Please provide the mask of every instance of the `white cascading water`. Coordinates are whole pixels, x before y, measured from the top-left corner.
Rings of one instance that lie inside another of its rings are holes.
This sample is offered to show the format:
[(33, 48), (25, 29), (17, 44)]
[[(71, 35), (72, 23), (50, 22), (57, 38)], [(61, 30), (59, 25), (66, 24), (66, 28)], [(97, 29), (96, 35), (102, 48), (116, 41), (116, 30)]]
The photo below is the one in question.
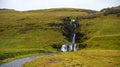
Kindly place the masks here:
[[(66, 52), (69, 51), (69, 52), (73, 50), (73, 51), (77, 51), (78, 49), (78, 47), (75, 43), (75, 39), (76, 35), (75, 32), (71, 32), (73, 33), (72, 40), (71, 44), (67, 45), (67, 44), (62, 45), (61, 50), (62, 52)], [(76, 21), (75, 20), (71, 20), (70, 24), (74, 26), (75, 30), (76, 28), (76, 24), (74, 24), (72, 23)], [(68, 45), (68, 49), (67, 47)]]
[(63, 52), (67, 52), (67, 45), (65, 43), (63, 46), (62, 44), (61, 51)]
[(73, 45), (75, 42), (75, 40), (76, 34), (74, 33), (72, 41)]
[(70, 44), (69, 47), (69, 52), (72, 51), (73, 47), (73, 44)]
[(74, 44), (74, 51), (77, 51), (77, 46), (78, 45)]

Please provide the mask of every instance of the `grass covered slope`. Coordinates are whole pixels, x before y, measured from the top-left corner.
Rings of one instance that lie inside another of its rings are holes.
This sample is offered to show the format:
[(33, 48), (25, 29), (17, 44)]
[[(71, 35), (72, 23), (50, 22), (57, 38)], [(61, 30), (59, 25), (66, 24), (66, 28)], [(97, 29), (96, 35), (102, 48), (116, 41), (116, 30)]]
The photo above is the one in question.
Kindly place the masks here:
[[(69, 8), (71, 9), (66, 9), (62, 8), (64, 9), (54, 9), (38, 10), (34, 11), (20, 12), (12, 10), (0, 10), (0, 64), (4, 59), (13, 57), (13, 58), (17, 56), (32, 53), (39, 53), (43, 52), (56, 51), (53, 47), (52, 45), (61, 45), (68, 42), (65, 38), (65, 36), (63, 36), (61, 26), (60, 24), (62, 23), (61, 19), (66, 17), (68, 16), (72, 18), (78, 17), (82, 20), (80, 22), (81, 26), (79, 30), (78, 31), (84, 35), (83, 37), (79, 36), (78, 37), (82, 39), (80, 42), (81, 44), (86, 45), (86, 49), (91, 49), (90, 55), (90, 58), (87, 57), (87, 53), (89, 53), (89, 51), (84, 51), (81, 54), (81, 51), (69, 53), (60, 54), (49, 58), (59, 57), (61, 62), (56, 64), (55, 65), (63, 64), (61, 65), (65, 66), (65, 65), (69, 67), (69, 62), (74, 59), (76, 59), (72, 62), (71, 63), (72, 66), (76, 65), (80, 66), (82, 65), (87, 67), (87, 66), (92, 65), (97, 62), (97, 63), (101, 63), (98, 61), (103, 61), (101, 62), (106, 64), (102, 66), (109, 66), (109, 63), (107, 63), (105, 62), (110, 58), (110, 65), (114, 65), (119, 66), (119, 60), (117, 61), (115, 60), (120, 58), (117, 57), (120, 56), (119, 52), (120, 46), (120, 22), (119, 18), (120, 18), (119, 14), (114, 14), (116, 13), (108, 14), (111, 13), (108, 9), (107, 15), (105, 14), (104, 16), (104, 12), (98, 12), (89, 10), (75, 9)], [(41, 64), (38, 59), (35, 63), (30, 65), (33, 66), (35, 66)], [(98, 50), (92, 51), (94, 49), (105, 49), (102, 51), (103, 50), (96, 52)], [(47, 62), (46, 59), (43, 59), (43, 64)], [(50, 61), (50, 63), (56, 62), (58, 60), (54, 59), (56, 60), (52, 60), (53, 62)], [(84, 60), (86, 61), (80, 61), (78, 60), (83, 60), (83, 58), (89, 58)], [(67, 58), (67, 60), (63, 61), (60, 59), (65, 59), (63, 58)], [(74, 62), (80, 63), (82, 64), (74, 64)], [(100, 64), (95, 64), (96, 67), (100, 66), (98, 65)], [(95, 57), (91, 58), (92, 55), (93, 57), (95, 52)], [(25, 65), (27, 66), (30, 64), (29, 63)], [(103, 51), (105, 50), (111, 50), (109, 51)], [(107, 54), (104, 56), (105, 52)], [(99, 55), (103, 57), (102, 58), (100, 57), (99, 56)], [(97, 60), (96, 57), (99, 57)], [(89, 63), (92, 61), (92, 64)], [(114, 62), (112, 63), (111, 62), (112, 60)], [(86, 56), (82, 55), (85, 54)], [(104, 59), (106, 58), (107, 56), (107, 59)], [(110, 54), (107, 53), (109, 52)], [(78, 55), (80, 54), (81, 56)]]
[(39, 49), (43, 48), (48, 47), (53, 44), (64, 43), (62, 42), (67, 42), (61, 32), (61, 27), (59, 26), (52, 26), (49, 24), (54, 23), (61, 23), (61, 19), (64, 17), (69, 16), (73, 17), (77, 16), (81, 16), (88, 15), (92, 13), (95, 13), (95, 11), (88, 11), (87, 13), (87, 10), (74, 9), (70, 8), (71, 9), (66, 9), (62, 8), (64, 9), (54, 9), (38, 10), (34, 11), (20, 12), (12, 10), (0, 10), (0, 52), (14, 51), (12, 50), (14, 49), (19, 51), (20, 50)]
[(118, 16), (114, 14), (110, 14), (112, 15), (102, 16), (101, 17), (89, 20), (83, 20), (81, 24), (82, 24), (81, 31), (81, 32), (86, 34), (85, 37), (89, 38), (85, 41), (84, 42), (86, 45), (87, 43), (88, 48), (92, 49), (96, 48), (94, 49), (120, 49), (119, 45), (120, 47), (120, 23), (119, 23), (120, 21)]
[[(0, 11), (0, 63), (2, 63), (2, 60), (9, 58), (13, 58), (17, 56), (32, 53), (46, 52), (57, 51), (51, 47), (53, 46), (51, 45), (61, 45), (68, 42), (62, 34), (61, 30), (61, 26), (58, 24), (62, 24), (61, 19), (67, 16), (73, 17), (80, 16), (86, 16), (90, 14), (96, 13), (96, 11), (86, 10), (78, 9), (68, 8), (70, 9), (66, 9), (62, 8), (64, 9), (54, 9), (38, 10), (32, 11), (20, 12), (12, 10), (2, 9)], [(57, 23), (57, 27), (56, 25)]]
[(23, 66), (26, 67), (58, 67), (120, 67), (120, 35), (120, 20), (120, 16), (117, 11), (117, 14), (111, 11), (107, 10), (109, 12), (105, 12), (108, 13), (104, 15), (104, 11), (99, 17), (95, 18), (91, 18), (82, 19), (80, 23), (81, 25), (80, 29), (78, 31), (84, 35), (84, 36), (81, 35), (82, 39), (81, 38), (82, 43), (80, 44), (86, 45), (86, 47), (85, 49), (74, 52), (69, 52), (57, 54), (53, 56), (49, 57), (46, 57), (34, 60), (30, 62), (28, 62)]
[(29, 62), (24, 65), (24, 67), (57, 67), (55, 66), (60, 67), (119, 67), (120, 65), (120, 59), (119, 61), (120, 57), (120, 51), (118, 50), (83, 50), (75, 52), (63, 53), (57, 54), (53, 56), (49, 57), (46, 57), (34, 60), (34, 61)]

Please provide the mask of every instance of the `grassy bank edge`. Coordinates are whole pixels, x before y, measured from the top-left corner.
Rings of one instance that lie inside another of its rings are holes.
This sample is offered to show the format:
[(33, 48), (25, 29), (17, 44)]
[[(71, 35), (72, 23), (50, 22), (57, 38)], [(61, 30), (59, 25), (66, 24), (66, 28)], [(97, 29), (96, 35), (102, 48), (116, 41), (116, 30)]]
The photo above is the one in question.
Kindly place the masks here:
[[(94, 65), (95, 64), (92, 64), (90, 63), (96, 63), (96, 62), (93, 62), (96, 60), (97, 61), (97, 64), (95, 65), (95, 67), (98, 67), (99, 65), (97, 65), (98, 64), (100, 64), (100, 65), (100, 67), (104, 67), (102, 66), (107, 67), (105, 66), (112, 63), (109, 62), (113, 62), (113, 64), (119, 64), (119, 63), (118, 61), (120, 61), (120, 60), (116, 60), (118, 59), (117, 58), (119, 59), (120, 56), (120, 50), (98, 50), (100, 49), (96, 50), (98, 49), (94, 50), (88, 50), (82, 49), (84, 50), (80, 50), (75, 52), (70, 52), (55, 54), (54, 56), (48, 57), (39, 58), (34, 60), (30, 62), (25, 63), (24, 66), (25, 67), (36, 67), (34, 66), (43, 67), (45, 65), (47, 67), (49, 66), (50, 67), (56, 67), (54, 66), (63, 67), (65, 65), (73, 65), (71, 64), (75, 65), (73, 64), (79, 65), (77, 66), (75, 67), (78, 67), (80, 65), (82, 65), (78, 63), (83, 63), (87, 64), (87, 63), (94, 66)], [(100, 62), (98, 61), (102, 61), (102, 63), (107, 63), (102, 65), (100, 63)], [(63, 62), (63, 65), (61, 65), (62, 63), (60, 62)], [(84, 65), (86, 66), (84, 67), (90, 67), (88, 66)], [(108, 63), (105, 62), (107, 61)], [(53, 65), (51, 66), (49, 65)], [(43, 62), (40, 62), (41, 61)], [(88, 62), (89, 60), (89, 63)]]
[[(41, 50), (32, 50), (35, 52), (27, 51), (21, 51), (24, 52), (29, 52), (25, 54), (26, 53), (16, 55), (13, 57), (8, 57), (7, 55), (8, 58), (1, 60), (0, 61), (0, 65), (14, 60), (27, 57), (34, 56), (42, 55), (46, 53), (52, 53), (57, 52), (55, 50), (51, 50), (45, 51), (44, 50), (41, 52), (40, 53)], [(18, 54), (16, 53), (21, 53), (19, 52), (8, 52), (8, 54), (14, 53)]]

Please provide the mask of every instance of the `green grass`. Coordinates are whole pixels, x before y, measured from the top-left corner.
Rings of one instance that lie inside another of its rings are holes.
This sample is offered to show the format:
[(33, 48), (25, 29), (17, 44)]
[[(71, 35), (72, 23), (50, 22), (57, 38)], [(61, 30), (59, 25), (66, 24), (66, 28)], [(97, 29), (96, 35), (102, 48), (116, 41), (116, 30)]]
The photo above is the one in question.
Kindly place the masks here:
[(116, 35), (110, 36), (112, 35), (108, 36), (101, 36), (95, 37), (88, 42), (87, 41), (88, 45), (88, 49), (107, 49), (120, 50), (120, 46), (119, 48), (120, 44), (120, 35), (114, 36)]
[(59, 23), (57, 24), (62, 23), (61, 20), (63, 18), (67, 16), (73, 17), (80, 16), (85, 16), (89, 14), (89, 13), (84, 11), (80, 9), (76, 9), (70, 8), (71, 9), (66, 9), (62, 8), (64, 9), (54, 9), (38, 10), (34, 11), (20, 12), (12, 10), (0, 10), (0, 54), (1, 60), (0, 60), (2, 63), (5, 59), (9, 58), (13, 58), (20, 55), (24, 55), (32, 53), (36, 53), (40, 51), (40, 50), (44, 50), (41, 52), (54, 52), (57, 50), (53, 48), (52, 45), (61, 45), (68, 42), (62, 34), (61, 30), (61, 26), (57, 27), (58, 26), (50, 26), (49, 23), (55, 23), (53, 24)]
[(118, 49), (119, 51), (120, 47), (119, 48), (120, 44), (119, 46), (120, 42), (120, 25), (119, 21), (120, 23), (119, 16), (118, 18), (115, 14), (113, 15), (114, 14), (106, 16), (101, 16), (101, 17), (89, 20), (83, 20), (81, 24), (82, 24), (81, 28), (81, 32), (87, 35), (83, 36), (87, 38), (89, 38), (83, 42), (85, 43), (83, 44), (87, 44), (88, 47), (86, 48), (91, 49)]
[[(39, 53), (40, 50), (43, 50), (43, 52), (53, 52), (58, 51), (51, 46), (56, 45), (61, 45), (65, 43), (69, 43), (62, 34), (62, 31), (61, 26), (50, 26), (50, 23), (56, 24), (60, 24), (62, 23), (61, 19), (68, 16), (72, 18), (78, 17), (82, 17), (81, 21), (80, 22), (81, 26), (80, 29), (78, 29), (79, 32), (85, 34), (82, 38), (83, 42), (81, 43), (87, 45), (85, 49), (91, 49), (89, 50), (97, 49), (108, 50), (120, 50), (119, 43), (120, 45), (120, 21), (119, 19), (120, 17), (117, 16), (117, 14), (110, 14), (106, 16), (104, 16), (102, 12), (98, 12), (89, 10), (77, 9), (72, 8), (64, 9), (66, 8), (58, 9), (54, 9), (38, 10), (34, 11), (20, 12), (12, 10), (0, 10), (0, 57), (4, 58), (5, 57), (9, 59), (12, 55), (12, 59), (13, 58), (20, 55), (20, 56), (28, 54), (37, 53)], [(85, 60), (86, 64), (85, 62), (85, 66), (87, 64), (86, 60), (89, 63), (88, 66), (91, 65), (96, 62), (94, 62), (94, 60), (98, 63), (98, 67), (100, 62), (98, 62), (99, 60), (102, 61), (105, 59), (103, 58), (97, 60), (95, 59), (94, 58), (92, 64), (90, 64), (90, 63), (92, 59), (91, 58), (89, 62), (88, 59)], [(74, 55), (71, 54), (78, 54), (76, 51), (75, 53), (71, 53), (65, 54), (68, 59), (69, 59), (69, 55), (71, 55), (70, 58)], [(110, 53), (111, 59), (110, 61), (114, 60), (112, 58), (115, 58), (111, 55), (114, 54), (114, 51)], [(68, 67), (69, 66), (68, 62), (67, 65), (65, 60), (64, 65), (65, 63)], [(4, 60), (0, 60), (1, 63), (3, 63), (5, 59)], [(115, 51), (115, 56), (117, 56), (120, 54), (117, 55)], [(92, 17), (96, 16), (95, 17), (97, 18), (90, 18)], [(33, 65), (35, 65), (39, 62), (37, 62)], [(75, 59), (79, 58), (77, 57), (77, 55)], [(81, 56), (83, 58), (87, 58), (85, 57)], [(75, 60), (74, 62), (70, 62), (72, 63), (76, 62)], [(113, 63), (117, 63), (116, 61)], [(85, 53), (86, 55), (86, 52), (82, 52)], [(107, 53), (106, 50), (105, 53)], [(98, 54), (97, 52), (96, 55)], [(84, 59), (79, 59), (82, 60)], [(75, 65), (74, 63), (73, 66)], [(82, 64), (77, 64), (80, 65)]]
[[(64, 41), (64, 38), (60, 33), (49, 30), (32, 30), (30, 31), (25, 34), (14, 34), (14, 33), (6, 35), (9, 37), (5, 38), (3, 37), (0, 42), (1, 43), (0, 47), (1, 45), (1, 50), (2, 52), (5, 48), (8, 49), (14, 49), (15, 46), (15, 49), (21, 49), (19, 50), (24, 49), (39, 49), (44, 47), (44, 48), (52, 44), (54, 44), (58, 42), (61, 42), (63, 38)], [(56, 38), (57, 35), (58, 38)]]
[[(58, 9), (54, 9), (38, 10), (34, 11), (20, 12), (12, 10), (0, 10), (0, 42), (0, 52), (10, 52), (14, 50), (31, 50), (48, 48), (51, 46), (49, 45), (57, 44), (61, 44), (66, 43), (68, 42), (62, 34), (61, 30), (61, 26), (57, 27), (58, 26), (50, 26), (49, 23), (62, 23), (61, 19), (67, 16), (74, 17), (81, 16), (85, 16), (89, 15), (88, 10), (75, 9), (71, 8), (67, 9), (64, 8)], [(95, 12), (94, 10), (93, 12)]]
[(82, 38), (83, 41), (82, 44), (86, 45), (86, 48), (83, 49), (76, 52), (72, 52), (56, 54), (56, 55), (49, 57), (40, 58), (32, 61), (25, 64), (24, 67), (57, 67), (55, 66), (60, 67), (119, 67), (120, 65), (120, 47), (120, 21), (120, 17), (117, 16), (117, 14), (110, 14), (106, 16), (103, 15), (99, 12), (97, 12), (101, 14), (99, 17), (91, 19), (82, 19), (80, 23), (81, 25), (80, 29), (78, 31), (81, 33), (85, 34)]
[(60, 67), (119, 67), (120, 65), (120, 59), (119, 61), (120, 57), (120, 51), (118, 50), (80, 50), (82, 51), (73, 52), (63, 53), (57, 54), (53, 56), (46, 57), (34, 60), (30, 62), (28, 62), (23, 66), (26, 67), (57, 67), (55, 66)]

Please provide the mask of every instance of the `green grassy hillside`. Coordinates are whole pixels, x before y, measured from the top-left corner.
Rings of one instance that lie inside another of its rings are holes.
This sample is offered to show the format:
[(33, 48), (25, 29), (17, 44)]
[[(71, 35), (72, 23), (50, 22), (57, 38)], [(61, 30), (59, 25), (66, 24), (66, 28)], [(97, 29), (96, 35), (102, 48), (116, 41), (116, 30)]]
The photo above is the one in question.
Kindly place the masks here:
[[(108, 10), (104, 10), (100, 12), (89, 10), (77, 9), (71, 8), (51, 9), (41, 10), (37, 10), (22, 12), (11, 10), (0, 10), (0, 60), (17, 56), (31, 53), (46, 52), (52, 52), (57, 50), (53, 48), (53, 45), (61, 45), (68, 42), (65, 37), (62, 33), (62, 27), (61, 23), (63, 23), (62, 20), (64, 18), (69, 16), (69, 17), (73, 18), (78, 17), (80, 20), (80, 29), (77, 31), (85, 35), (83, 37), (79, 36), (76, 37), (82, 37), (78, 40), (80, 41), (79, 44), (82, 44), (86, 46), (85, 50), (86, 49), (104, 49), (109, 50), (107, 49), (114, 50), (119, 50), (120, 48), (119, 46), (120, 42), (120, 23), (119, 17), (120, 19), (119, 12), (119, 7), (117, 8), (117, 12), (112, 12)], [(106, 14), (107, 12), (107, 16)]]
[[(82, 37), (81, 38), (79, 42), (81, 45), (85, 45), (86, 46), (85, 48), (75, 52), (69, 52), (57, 54), (53, 56), (49, 57), (46, 57), (34, 60), (25, 64), (24, 67), (56, 67), (56, 66), (59, 67), (119, 67), (120, 65), (120, 32), (120, 13), (120, 9), (119, 7), (115, 7), (115, 8), (104, 9), (103, 11), (99, 12), (96, 13), (96, 14), (82, 17), (80, 16), (78, 17), (82, 20), (80, 22), (81, 26), (79, 30), (78, 30), (81, 34), (85, 35), (83, 36), (79, 35), (78, 37)], [(95, 17), (93, 16), (98, 15), (100, 16)]]
[(86, 43), (88, 47), (86, 48), (97, 49), (120, 49), (119, 45), (120, 47), (120, 22), (119, 24), (120, 20), (119, 21), (120, 17), (119, 17), (114, 14), (110, 14), (112, 15), (105, 16), (101, 16), (101, 17), (89, 20), (83, 20), (81, 24), (82, 24), (81, 31), (81, 32), (86, 34), (83, 39), (85, 38), (89, 38), (85, 41), (84, 40), (85, 45)]
[(54, 9), (38, 10), (34, 11), (20, 12), (12, 10), (0, 10), (0, 51), (2, 52), (13, 51), (14, 49), (19, 51), (20, 50), (38, 49), (45, 48), (49, 47), (49, 45), (62, 43), (67, 42), (61, 32), (61, 26), (49, 25), (52, 24), (58, 24), (62, 23), (61, 20), (63, 18), (67, 16), (74, 17), (81, 16), (85, 16), (97, 12), (95, 11), (91, 11), (91, 9), (88, 13), (87, 10), (74, 9), (70, 8), (71, 9), (66, 9), (62, 8), (64, 9)]
[(89, 10), (75, 9), (71, 8), (65, 9), (66, 8), (62, 8), (60, 9), (53, 9), (39, 10), (31, 11), (21, 12), (12, 10), (2, 9), (0, 11), (0, 60), (1, 60), (5, 59), (9, 57), (13, 57), (26, 54), (40, 52), (50, 52), (57, 51), (51, 47), (53, 46), (51, 45), (61, 45), (68, 42), (62, 34), (61, 29), (61, 25), (58, 25), (62, 23), (61, 19), (65, 17), (69, 16), (73, 18), (79, 16), (85, 16), (96, 13), (96, 11)]

